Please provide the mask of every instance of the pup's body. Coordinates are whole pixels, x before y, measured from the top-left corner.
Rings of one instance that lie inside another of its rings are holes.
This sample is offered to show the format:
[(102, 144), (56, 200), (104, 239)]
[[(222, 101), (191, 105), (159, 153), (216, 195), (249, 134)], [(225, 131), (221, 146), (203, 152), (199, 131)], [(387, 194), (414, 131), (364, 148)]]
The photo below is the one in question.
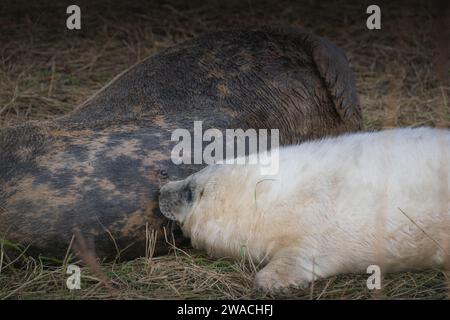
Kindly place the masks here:
[(273, 289), (296, 285), (305, 285), (316, 277), (325, 277), (348, 272), (365, 272), (370, 264), (379, 264), (383, 272), (422, 268), (441, 265), (445, 260), (449, 245), (450, 217), (450, 131), (425, 128), (413, 129), (398, 129), (379, 132), (354, 134), (312, 142), (280, 149), (279, 172), (273, 176), (261, 176), (258, 165), (222, 165), (210, 166), (182, 181), (169, 183), (161, 189), (160, 204), (163, 214), (179, 221), (195, 247), (204, 248), (214, 256), (237, 256), (245, 245), (253, 260), (269, 262), (257, 275), (255, 284), (264, 289)]

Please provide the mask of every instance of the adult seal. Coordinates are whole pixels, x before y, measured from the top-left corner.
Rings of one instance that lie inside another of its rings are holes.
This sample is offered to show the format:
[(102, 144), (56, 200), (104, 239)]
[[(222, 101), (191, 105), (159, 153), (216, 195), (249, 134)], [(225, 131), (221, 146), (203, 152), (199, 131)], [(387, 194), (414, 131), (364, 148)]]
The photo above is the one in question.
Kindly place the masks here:
[[(147, 230), (154, 230), (156, 237), (155, 255), (167, 252), (168, 248), (164, 233), (168, 221), (160, 212), (158, 206), (158, 194), (160, 186), (169, 180), (180, 180), (201, 169), (202, 165), (174, 165), (170, 159), (172, 147), (177, 143), (171, 141), (171, 133), (178, 128), (192, 128), (195, 120), (203, 121), (203, 128), (280, 129), (280, 144), (292, 144), (311, 139), (361, 129), (362, 118), (353, 77), (344, 53), (327, 40), (302, 29), (281, 27), (259, 28), (217, 32), (205, 35), (170, 48), (141, 62), (118, 76), (96, 94), (69, 114), (50, 121), (32, 121), (0, 130), (0, 238), (8, 240), (2, 243), (27, 246), (27, 254), (63, 258), (72, 240), (85, 243), (101, 258), (110, 257), (134, 258), (145, 254)], [(182, 241), (181, 233), (174, 232), (175, 242)]]

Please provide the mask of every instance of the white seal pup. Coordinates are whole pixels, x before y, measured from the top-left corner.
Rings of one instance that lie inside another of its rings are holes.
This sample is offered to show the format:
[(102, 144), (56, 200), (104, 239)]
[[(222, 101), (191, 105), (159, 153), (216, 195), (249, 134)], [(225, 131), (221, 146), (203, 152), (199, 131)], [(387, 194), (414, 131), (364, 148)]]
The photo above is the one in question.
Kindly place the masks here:
[(442, 266), (449, 254), (450, 216), (450, 130), (423, 128), (411, 129), (405, 128), (375, 132), (350, 134), (305, 143), (279, 149), (279, 171), (273, 176), (262, 176), (258, 164), (235, 165), (211, 165), (184, 180), (167, 183), (160, 191), (160, 209), (164, 215), (179, 222), (184, 233), (189, 236), (194, 247), (207, 250), (209, 254), (219, 257), (238, 257), (244, 245), (254, 261), (262, 262), (265, 266), (256, 275), (255, 284), (260, 289), (273, 290), (294, 286), (304, 286), (319, 277), (326, 277), (344, 273), (365, 273), (370, 264), (380, 265), (382, 273)]

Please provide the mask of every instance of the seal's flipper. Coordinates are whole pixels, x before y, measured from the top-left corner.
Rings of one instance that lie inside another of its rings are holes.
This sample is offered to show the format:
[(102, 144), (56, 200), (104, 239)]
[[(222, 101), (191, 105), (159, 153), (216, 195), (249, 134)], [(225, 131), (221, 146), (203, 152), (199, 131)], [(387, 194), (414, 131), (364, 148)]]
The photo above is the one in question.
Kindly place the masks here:
[(346, 57), (342, 50), (337, 47), (332, 43), (309, 34), (312, 44), (312, 58), (315, 63), (320, 76), (324, 82), (330, 97), (332, 100), (338, 113), (343, 120), (347, 120), (354, 116), (360, 117), (361, 111), (355, 85), (355, 81)]

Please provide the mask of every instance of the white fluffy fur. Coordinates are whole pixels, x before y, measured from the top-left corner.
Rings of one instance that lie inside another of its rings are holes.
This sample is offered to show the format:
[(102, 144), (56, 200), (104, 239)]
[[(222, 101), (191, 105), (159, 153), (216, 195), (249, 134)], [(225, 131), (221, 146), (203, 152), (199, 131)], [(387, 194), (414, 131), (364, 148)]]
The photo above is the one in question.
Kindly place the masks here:
[(450, 217), (450, 131), (427, 128), (412, 129), (395, 129), (378, 132), (350, 134), (280, 149), (279, 173), (273, 177), (261, 176), (258, 165), (213, 165), (188, 178), (203, 188), (202, 194), (182, 220), (182, 229), (192, 240), (193, 246), (205, 249), (215, 256), (238, 256), (245, 247), (254, 261), (268, 262), (257, 275), (255, 284), (265, 290), (305, 285), (317, 277), (325, 277), (348, 272), (365, 272), (370, 264), (380, 265), (382, 272), (387, 272), (443, 265), (449, 251)]

